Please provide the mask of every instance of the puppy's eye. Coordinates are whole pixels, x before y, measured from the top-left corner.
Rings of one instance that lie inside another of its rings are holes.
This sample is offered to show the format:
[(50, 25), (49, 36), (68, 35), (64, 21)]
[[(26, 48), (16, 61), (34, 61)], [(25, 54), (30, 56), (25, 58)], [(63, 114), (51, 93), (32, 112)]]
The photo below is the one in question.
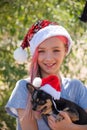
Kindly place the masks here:
[(43, 101), (42, 99), (40, 102), (39, 100), (39, 105), (44, 105), (45, 103), (44, 99)]

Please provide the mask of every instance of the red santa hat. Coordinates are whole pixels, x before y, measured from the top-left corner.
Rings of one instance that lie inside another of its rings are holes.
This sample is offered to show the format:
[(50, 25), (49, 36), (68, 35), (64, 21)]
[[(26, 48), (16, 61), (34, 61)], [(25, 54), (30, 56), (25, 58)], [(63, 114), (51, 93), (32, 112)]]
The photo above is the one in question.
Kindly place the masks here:
[(54, 75), (50, 75), (52, 76), (49, 76), (45, 78), (42, 79), (42, 80), (38, 77), (34, 79), (33, 84), (34, 86), (38, 88), (39, 86), (40, 90), (42, 90), (49, 94), (55, 99), (59, 99), (60, 97), (61, 92), (60, 81), (58, 77)]
[(27, 51), (26, 53), (25, 48), (30, 47), (31, 56), (32, 55), (34, 55), (35, 51), (38, 46), (41, 43), (45, 40), (51, 37), (55, 36), (59, 37), (57, 36), (61, 36), (65, 38), (60, 38), (60, 37), (58, 38), (62, 39), (66, 38), (67, 40), (68, 47), (67, 54), (69, 54), (71, 48), (72, 42), (72, 40), (69, 34), (65, 28), (57, 24), (57, 23), (46, 20), (42, 20), (40, 21), (39, 21), (30, 28), (23, 41), (20, 48), (19, 48), (15, 51), (14, 52), (14, 57), (16, 60), (17, 61), (20, 63), (22, 63), (26, 61), (28, 56)]

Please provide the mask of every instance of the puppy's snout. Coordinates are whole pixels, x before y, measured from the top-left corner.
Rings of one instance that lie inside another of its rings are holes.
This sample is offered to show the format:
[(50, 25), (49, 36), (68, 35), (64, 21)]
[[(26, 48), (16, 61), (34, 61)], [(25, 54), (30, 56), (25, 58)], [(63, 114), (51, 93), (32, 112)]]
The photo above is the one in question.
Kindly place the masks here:
[(32, 107), (32, 110), (36, 111), (36, 107)]
[(32, 104), (32, 110), (36, 111), (37, 109), (37, 104)]
[(33, 107), (32, 110), (36, 111), (36, 108)]

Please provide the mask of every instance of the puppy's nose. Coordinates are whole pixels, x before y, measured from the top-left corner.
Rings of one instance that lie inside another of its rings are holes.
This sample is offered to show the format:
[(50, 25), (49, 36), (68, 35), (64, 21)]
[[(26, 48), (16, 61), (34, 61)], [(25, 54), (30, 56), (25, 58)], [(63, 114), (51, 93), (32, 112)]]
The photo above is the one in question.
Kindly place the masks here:
[(32, 109), (32, 110), (36, 111), (37, 107), (37, 104), (33, 104)]
[(36, 108), (34, 107), (33, 106), (32, 110), (36, 111)]

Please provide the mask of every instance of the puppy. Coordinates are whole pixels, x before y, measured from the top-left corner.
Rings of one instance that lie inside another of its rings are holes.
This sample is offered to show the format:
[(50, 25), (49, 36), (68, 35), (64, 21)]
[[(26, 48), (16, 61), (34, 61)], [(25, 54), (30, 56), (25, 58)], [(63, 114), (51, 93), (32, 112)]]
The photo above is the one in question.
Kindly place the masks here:
[(63, 119), (63, 116), (62, 118), (59, 112), (62, 111), (68, 112), (67, 113), (71, 119), (73, 123), (82, 125), (87, 124), (87, 114), (84, 109), (81, 108), (81, 107), (74, 103), (70, 101), (63, 98), (61, 98), (58, 100), (54, 100), (52, 96), (51, 95), (47, 93), (42, 90), (38, 89), (35, 88), (32, 84), (28, 83), (27, 86), (28, 89), (32, 96), (32, 108), (34, 111), (38, 111), (41, 112), (42, 115), (49, 116), (51, 113), (54, 117), (55, 115), (56, 121), (59, 121)]

